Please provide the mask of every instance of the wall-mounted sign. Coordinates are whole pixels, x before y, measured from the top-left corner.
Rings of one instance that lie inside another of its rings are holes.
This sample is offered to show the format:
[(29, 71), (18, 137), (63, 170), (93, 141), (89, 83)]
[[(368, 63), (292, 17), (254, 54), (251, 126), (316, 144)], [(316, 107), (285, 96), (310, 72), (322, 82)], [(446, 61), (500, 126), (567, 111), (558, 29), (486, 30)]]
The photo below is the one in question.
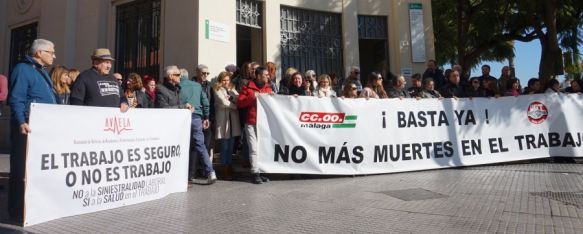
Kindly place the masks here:
[(411, 77), (413, 72), (412, 68), (408, 67), (410, 68), (401, 68), (400, 73), (402, 76), (407, 77)]
[(205, 39), (207, 39), (224, 42), (229, 42), (230, 40), (230, 27), (227, 25), (222, 23), (214, 22), (216, 21), (205, 20)]
[(418, 62), (420, 63), (425, 62), (426, 58), (424, 31), (423, 11), (421, 3), (410, 3), (409, 6), (410, 28), (411, 43), (412, 57), (412, 62)]

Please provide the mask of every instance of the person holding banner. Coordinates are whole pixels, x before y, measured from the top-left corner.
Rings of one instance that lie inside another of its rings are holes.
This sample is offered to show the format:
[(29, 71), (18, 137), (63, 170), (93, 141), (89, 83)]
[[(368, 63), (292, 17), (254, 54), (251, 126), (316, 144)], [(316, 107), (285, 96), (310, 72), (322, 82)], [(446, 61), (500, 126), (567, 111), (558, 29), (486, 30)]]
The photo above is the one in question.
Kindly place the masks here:
[(460, 84), (460, 74), (457, 70), (453, 70), (448, 74), (447, 79), (448, 77), (448, 83), (439, 90), (440, 94), (442, 94), (443, 97), (448, 98), (453, 98), (457, 99), (458, 98), (467, 97), (464, 87)]
[(54, 90), (51, 78), (45, 69), (45, 67), (52, 65), (55, 58), (55, 53), (54, 44), (50, 41), (43, 39), (37, 39), (31, 44), (30, 56), (25, 56), (23, 60), (14, 67), (9, 82), (10, 88), (8, 103), (11, 108), (11, 136), (10, 159), (10, 169), (8, 203), (8, 212), (12, 219), (17, 222), (22, 223), (23, 219), (24, 204), (25, 172), (26, 167), (25, 164), (27, 140), (27, 136), (31, 131), (28, 125), (28, 120), (30, 112), (30, 104), (37, 103), (57, 104), (58, 100), (57, 95)]
[(359, 97), (363, 97), (367, 99), (372, 98), (379, 99), (377, 98), (385, 99), (383, 98), (388, 98), (388, 95), (384, 89), (383, 84), (383, 78), (381, 74), (376, 72), (372, 72), (369, 76), (368, 79), (368, 83), (367, 87), (364, 88)]
[(538, 94), (543, 92), (541, 83), (539, 79), (537, 78), (532, 78), (528, 80), (527, 87), (524, 89), (523, 94), (527, 95), (534, 94)]
[[(238, 98), (237, 105), (240, 108), (248, 108), (247, 118), (246, 119), (245, 132), (248, 145), (251, 165), (251, 174), (252, 172), (251, 182), (255, 184), (260, 184), (263, 182), (270, 182), (267, 177), (260, 175), (260, 171), (258, 167), (257, 144), (257, 130), (256, 126), (257, 106), (257, 95), (262, 93), (273, 94), (273, 91), (268, 83), (269, 79), (269, 73), (265, 67), (258, 67), (255, 71), (255, 75), (256, 79), (249, 82), (249, 84), (243, 88)], [(301, 74), (299, 72), (300, 81), (301, 83)]]
[(392, 86), (387, 91), (389, 98), (401, 98), (399, 99), (406, 98), (411, 98), (410, 94), (409, 93), (405, 88), (406, 82), (405, 78), (401, 75), (400, 75), (396, 77), (398, 78), (392, 80)]
[[(205, 181), (200, 183), (209, 184), (214, 184), (217, 178), (205, 144), (203, 130), (209, 128), (209, 103), (206, 95), (203, 90), (203, 87), (197, 82), (189, 80), (188, 76), (183, 76), (177, 66), (173, 65), (166, 67), (164, 71), (165, 77), (164, 82), (158, 85), (156, 90), (157, 96), (157, 102), (156, 106), (160, 108), (169, 108), (188, 109), (192, 112), (191, 119), (191, 145), (199, 159), (203, 162)], [(194, 172), (194, 154), (190, 154), (189, 167), (189, 172)], [(194, 177), (192, 182), (195, 182)]]
[(358, 98), (358, 89), (356, 85), (357, 84), (349, 83), (345, 85), (344, 85), (341, 98), (343, 99), (346, 98)]
[(337, 95), (335, 91), (333, 90), (332, 85), (331, 77), (327, 74), (323, 74), (319, 76), (318, 81), (318, 85), (316, 90), (313, 94), (314, 96), (321, 97), (336, 97)]
[(429, 78), (425, 78), (422, 85), (423, 89), (421, 92), (421, 98), (437, 98), (441, 99), (442, 97), (440, 93), (436, 90), (435, 91), (434, 86), (435, 86), (434, 79), (430, 77)]
[(71, 88), (70, 103), (73, 105), (94, 106), (101, 107), (120, 107), (121, 112), (125, 112), (129, 108), (126, 102), (121, 101), (123, 91), (122, 90), (116, 79), (110, 72), (114, 59), (111, 55), (109, 49), (103, 48), (96, 49), (91, 57), (92, 63), (92, 67), (82, 72), (73, 84)]
[[(295, 72), (291, 77), (287, 86), (280, 87), (280, 91), (279, 94), (283, 95), (304, 96), (311, 96), (307, 94), (309, 92), (304, 85), (304, 79), (303, 75), (299, 72)], [(305, 84), (308, 85), (310, 84)]]

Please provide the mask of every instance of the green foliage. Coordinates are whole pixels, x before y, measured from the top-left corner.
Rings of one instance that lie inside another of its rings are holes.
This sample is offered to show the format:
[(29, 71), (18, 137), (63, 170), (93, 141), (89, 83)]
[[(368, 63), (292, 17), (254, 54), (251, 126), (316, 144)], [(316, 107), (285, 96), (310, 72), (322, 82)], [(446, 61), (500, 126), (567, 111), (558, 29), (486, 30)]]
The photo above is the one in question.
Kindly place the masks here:
[[(432, 0), (436, 54), (436, 58), (439, 64), (450, 63), (460, 63), (466, 72), (482, 62), (495, 61), (501, 61), (514, 56), (513, 40), (528, 42), (538, 39), (542, 45), (542, 53), (539, 72), (544, 75), (556, 74), (556, 71), (562, 69), (562, 63), (556, 61), (561, 55), (560, 48), (578, 54), (577, 47), (583, 44), (583, 36), (580, 30), (583, 26), (583, 1), (579, 0), (455, 0)], [(577, 56), (573, 62), (565, 65), (569, 73), (581, 65)]]

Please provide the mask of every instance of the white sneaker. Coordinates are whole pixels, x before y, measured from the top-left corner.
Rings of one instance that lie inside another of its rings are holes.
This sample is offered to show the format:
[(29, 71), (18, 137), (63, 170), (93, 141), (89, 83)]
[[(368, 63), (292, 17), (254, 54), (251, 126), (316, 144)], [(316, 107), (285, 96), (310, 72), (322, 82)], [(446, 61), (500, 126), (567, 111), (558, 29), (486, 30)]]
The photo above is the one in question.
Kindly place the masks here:
[(216, 179), (217, 180), (216, 174), (214, 171), (212, 172), (208, 175), (208, 179), (207, 180), (208, 184), (212, 184), (215, 183)]

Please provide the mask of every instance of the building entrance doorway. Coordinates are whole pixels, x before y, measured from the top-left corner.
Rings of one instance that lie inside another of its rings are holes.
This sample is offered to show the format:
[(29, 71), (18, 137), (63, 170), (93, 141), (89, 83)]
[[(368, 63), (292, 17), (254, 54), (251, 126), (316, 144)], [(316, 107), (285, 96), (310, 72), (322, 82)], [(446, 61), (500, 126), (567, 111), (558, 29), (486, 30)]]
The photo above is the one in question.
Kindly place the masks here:
[(263, 54), (263, 45), (262, 12), (262, 3), (255, 0), (237, 0), (237, 6), (236, 17), (237, 21), (236, 34), (237, 56), (237, 65), (240, 66), (245, 62), (249, 62), (253, 61), (261, 63), (264, 61)]
[(387, 23), (385, 16), (358, 16), (359, 30), (359, 54), (361, 74), (361, 80), (364, 86), (368, 83), (368, 75), (372, 72), (380, 72), (387, 83), (390, 77), (386, 77), (390, 70), (389, 65), (388, 46)]
[(237, 37), (237, 63), (239, 66), (245, 62), (249, 62), (253, 61), (258, 62), (263, 62), (263, 40), (262, 36), (263, 34), (263, 30), (259, 28), (255, 28), (241, 25), (237, 25), (236, 33)]

